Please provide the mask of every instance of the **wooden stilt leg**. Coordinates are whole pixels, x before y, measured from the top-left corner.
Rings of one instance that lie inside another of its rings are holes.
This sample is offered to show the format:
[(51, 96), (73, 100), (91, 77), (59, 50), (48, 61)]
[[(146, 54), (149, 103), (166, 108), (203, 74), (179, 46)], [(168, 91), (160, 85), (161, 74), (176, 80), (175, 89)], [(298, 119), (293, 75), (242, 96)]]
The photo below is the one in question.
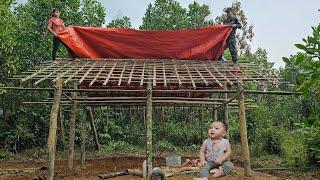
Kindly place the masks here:
[[(69, 170), (73, 170), (74, 160), (74, 155), (75, 137), (75, 128), (76, 124), (77, 108), (77, 103), (76, 101), (72, 101), (71, 104), (71, 116), (70, 123), (69, 140), (69, 151), (68, 166)], [(71, 96), (71, 98), (75, 98), (76, 94), (73, 92)]]
[(146, 130), (147, 142), (146, 152), (147, 158), (147, 172), (150, 172), (152, 169), (152, 127), (153, 129), (152, 124), (152, 89), (151, 82), (148, 83), (147, 92), (147, 109), (146, 122), (147, 126)]
[(87, 107), (86, 109), (87, 113), (86, 112), (88, 120), (90, 121), (90, 125), (94, 136), (95, 148), (96, 150), (100, 151), (100, 144), (98, 139), (98, 135), (95, 124), (93, 114), (92, 109), (91, 107)]
[(251, 166), (250, 161), (249, 150), (247, 134), (247, 129), (245, 112), (244, 95), (244, 91), (242, 85), (239, 83), (237, 83), (237, 90), (238, 98), (239, 112), (240, 128), (240, 132), (242, 148), (242, 154), (244, 165), (245, 176), (250, 176), (251, 174)]
[(57, 80), (55, 86), (55, 91), (53, 103), (51, 110), (50, 121), (49, 129), (48, 144), (47, 143), (48, 149), (48, 170), (47, 179), (49, 180), (53, 180), (54, 176), (54, 165), (55, 161), (56, 145), (56, 139), (57, 123), (57, 119), (59, 108), (62, 90), (62, 82), (61, 80)]
[(82, 170), (84, 167), (85, 169), (85, 146), (86, 142), (85, 144), (86, 138), (86, 121), (85, 116), (84, 116), (81, 123), (80, 132), (81, 143), (81, 147), (80, 162)]

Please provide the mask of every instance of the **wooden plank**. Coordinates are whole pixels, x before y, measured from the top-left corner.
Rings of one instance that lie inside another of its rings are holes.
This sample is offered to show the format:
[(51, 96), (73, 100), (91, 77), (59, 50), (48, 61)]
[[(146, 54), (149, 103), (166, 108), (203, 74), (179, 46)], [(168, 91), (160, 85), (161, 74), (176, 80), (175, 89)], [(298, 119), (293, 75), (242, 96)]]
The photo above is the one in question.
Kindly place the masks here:
[(162, 60), (162, 65), (163, 75), (164, 87), (167, 87), (167, 83), (166, 74), (166, 68), (164, 63)]
[(153, 69), (153, 87), (156, 87), (156, 75), (157, 77), (156, 70), (156, 65), (154, 62)]

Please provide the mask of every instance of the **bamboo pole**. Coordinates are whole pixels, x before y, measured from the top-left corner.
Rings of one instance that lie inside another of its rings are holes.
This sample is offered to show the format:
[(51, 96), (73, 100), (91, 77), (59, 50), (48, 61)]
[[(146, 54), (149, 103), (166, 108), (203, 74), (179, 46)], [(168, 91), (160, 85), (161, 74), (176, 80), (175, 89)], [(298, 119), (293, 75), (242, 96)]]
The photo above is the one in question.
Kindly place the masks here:
[(244, 97), (243, 88), (241, 84), (239, 83), (237, 83), (238, 98), (239, 110), (240, 131), (241, 141), (242, 146), (242, 150), (244, 166), (245, 176), (251, 176), (251, 166), (250, 161), (249, 150), (247, 134), (247, 129), (245, 112)]
[(100, 144), (98, 139), (98, 135), (95, 124), (93, 114), (92, 109), (93, 108), (90, 107), (86, 108), (87, 114), (86, 112), (88, 120), (90, 121), (90, 125), (94, 136), (92, 137), (94, 137), (95, 147), (96, 150), (100, 151)]
[(61, 140), (63, 148), (63, 150), (66, 150), (67, 145), (66, 144), (65, 134), (64, 121), (64, 116), (62, 108), (60, 108), (59, 114), (60, 124), (61, 136)]
[[(228, 127), (229, 123), (229, 107), (228, 103), (224, 103), (223, 105), (224, 113), (224, 117), (223, 121), (227, 124)], [(228, 100), (228, 93), (223, 93), (222, 95), (223, 97), (221, 98), (225, 99), (225, 102), (229, 101)], [(225, 82), (227, 81), (223, 82), (223, 86), (224, 84), (223, 88), (224, 90), (228, 90), (227, 82)], [(227, 132), (226, 137), (228, 140), (229, 138), (229, 132)]]
[(152, 170), (152, 127), (152, 106), (152, 86), (150, 80), (149, 80), (147, 88), (147, 111), (146, 120), (147, 126), (146, 130), (147, 142), (146, 152), (147, 158), (147, 172), (151, 172)]
[(217, 105), (213, 105), (212, 114), (212, 119), (213, 121), (217, 121), (218, 118), (217, 117), (218, 113), (217, 115)]
[[(71, 117), (70, 121), (69, 142), (69, 151), (68, 166), (68, 170), (71, 172), (73, 170), (74, 166), (74, 155), (75, 137), (75, 128), (76, 124), (77, 108), (77, 101), (74, 101), (74, 99), (71, 103)], [(71, 98), (75, 98), (76, 97), (76, 93), (72, 92), (74, 93), (71, 93)], [(76, 82), (75, 81), (75, 86), (77, 86)]]
[(56, 137), (57, 123), (57, 119), (59, 108), (60, 100), (62, 92), (62, 82), (61, 80), (57, 80), (55, 84), (55, 91), (53, 103), (51, 110), (50, 121), (49, 133), (48, 140), (48, 145), (47, 143), (48, 151), (48, 170), (47, 179), (52, 180), (53, 180), (54, 176), (54, 165), (56, 149)]
[(80, 129), (81, 146), (80, 161), (81, 168), (84, 169), (85, 167), (85, 146), (86, 142), (85, 144), (86, 140), (86, 120), (84, 115), (82, 121), (80, 125), (81, 126)]

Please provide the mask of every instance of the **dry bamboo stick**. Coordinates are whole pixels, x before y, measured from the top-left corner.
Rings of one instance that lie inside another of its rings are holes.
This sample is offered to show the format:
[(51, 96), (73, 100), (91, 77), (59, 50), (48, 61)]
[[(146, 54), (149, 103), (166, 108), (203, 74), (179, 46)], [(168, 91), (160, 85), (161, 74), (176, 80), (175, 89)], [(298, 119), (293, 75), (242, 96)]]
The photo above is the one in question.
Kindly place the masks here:
[(135, 61), (132, 68), (129, 76), (129, 80), (128, 80), (127, 84), (130, 85), (133, 73), (136, 65), (136, 61)]
[(106, 61), (105, 64), (103, 67), (101, 67), (99, 71), (94, 78), (90, 83), (89, 86), (92, 86), (95, 82), (99, 76), (105, 68), (108, 63)]
[(164, 86), (167, 87), (167, 83), (166, 74), (166, 69), (163, 61), (162, 64), (163, 74)]
[(103, 86), (106, 86), (109, 81), (110, 78), (112, 73), (113, 73), (114, 70), (117, 64), (117, 63), (115, 60), (114, 63), (110, 71), (109, 72), (107, 77), (104, 83), (103, 82)]
[(145, 69), (145, 64), (144, 62), (143, 69), (141, 75), (141, 76), (140, 80), (141, 78), (140, 82), (140, 86), (143, 86), (144, 77)]
[(209, 85), (208, 81), (203, 77), (201, 73), (197, 67), (198, 66), (193, 67), (195, 68), (198, 74), (205, 84), (207, 87)]
[(78, 82), (78, 84), (81, 84), (91, 71), (93, 68), (97, 63), (96, 61), (93, 65), (91, 65), (90, 69), (86, 71), (86, 72)]
[(196, 86), (191, 74), (187, 65), (185, 63), (185, 67), (187, 70), (187, 72), (191, 81), (193, 88), (196, 89)]
[(88, 62), (84, 65), (74, 73), (68, 78), (64, 81), (64, 84), (66, 84), (74, 77), (81, 71), (83, 70), (86, 65), (90, 63), (91, 62)]
[(176, 63), (174, 63), (174, 70), (179, 83), (179, 87), (180, 86), (182, 85), (181, 80), (178, 73), (176, 65)]
[(123, 76), (126, 66), (126, 62), (125, 62), (122, 69), (120, 76), (119, 75), (118, 86), (122, 85), (121, 84), (121, 83)]

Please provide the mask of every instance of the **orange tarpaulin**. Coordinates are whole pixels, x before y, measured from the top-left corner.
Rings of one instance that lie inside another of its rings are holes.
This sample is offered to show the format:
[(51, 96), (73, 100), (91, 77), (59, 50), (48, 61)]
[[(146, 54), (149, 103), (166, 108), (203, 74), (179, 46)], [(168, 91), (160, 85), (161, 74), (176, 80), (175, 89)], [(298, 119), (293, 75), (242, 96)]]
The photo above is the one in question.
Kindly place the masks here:
[(214, 26), (198, 29), (173, 30), (161, 31), (149, 31), (128, 29), (116, 28), (78, 27), (80, 26), (74, 26), (68, 27), (58, 35), (59, 39), (79, 58), (114, 58), (118, 59), (122, 58), (143, 59), (184, 59), (207, 60), (215, 60), (221, 56), (226, 46), (226, 42), (231, 30), (231, 26), (227, 25), (220, 26)]

